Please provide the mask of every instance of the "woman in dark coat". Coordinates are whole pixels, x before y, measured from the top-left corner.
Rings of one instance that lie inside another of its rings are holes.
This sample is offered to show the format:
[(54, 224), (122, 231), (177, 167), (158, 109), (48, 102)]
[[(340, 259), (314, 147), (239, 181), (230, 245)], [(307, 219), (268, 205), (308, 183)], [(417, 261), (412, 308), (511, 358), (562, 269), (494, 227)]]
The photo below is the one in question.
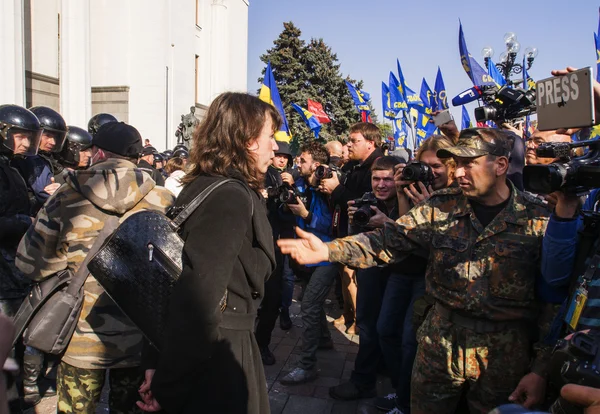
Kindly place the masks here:
[[(260, 192), (266, 171), (277, 147), (273, 135), (279, 128), (281, 117), (273, 107), (250, 95), (238, 93), (225, 93), (216, 98), (209, 109), (206, 118), (194, 134), (194, 142), (190, 157), (192, 167), (184, 179), (185, 186), (176, 202), (176, 206), (184, 206), (211, 184), (224, 178), (234, 178), (235, 182), (226, 183), (214, 191), (183, 225), (182, 236), (185, 243), (183, 251), (183, 271), (170, 299), (169, 318), (166, 341), (153, 369), (146, 370), (146, 380), (140, 390), (143, 402), (137, 402), (144, 411), (158, 411), (162, 409), (168, 413), (241, 413), (264, 414), (270, 411), (263, 366), (253, 331), (257, 308), (263, 295), (265, 281), (275, 267), (272, 235), (263, 198)], [(224, 310), (221, 305), (225, 293), (227, 298)]]

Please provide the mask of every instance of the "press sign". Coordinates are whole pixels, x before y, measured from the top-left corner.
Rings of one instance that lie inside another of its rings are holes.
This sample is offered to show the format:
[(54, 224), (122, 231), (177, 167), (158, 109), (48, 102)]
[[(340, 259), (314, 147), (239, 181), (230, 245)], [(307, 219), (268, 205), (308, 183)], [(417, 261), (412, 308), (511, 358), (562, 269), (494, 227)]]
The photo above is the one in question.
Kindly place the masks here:
[(536, 83), (537, 118), (539, 130), (553, 130), (561, 128), (587, 127), (595, 124), (594, 114), (595, 116), (592, 85), (592, 68), (588, 67), (565, 75), (541, 80)]

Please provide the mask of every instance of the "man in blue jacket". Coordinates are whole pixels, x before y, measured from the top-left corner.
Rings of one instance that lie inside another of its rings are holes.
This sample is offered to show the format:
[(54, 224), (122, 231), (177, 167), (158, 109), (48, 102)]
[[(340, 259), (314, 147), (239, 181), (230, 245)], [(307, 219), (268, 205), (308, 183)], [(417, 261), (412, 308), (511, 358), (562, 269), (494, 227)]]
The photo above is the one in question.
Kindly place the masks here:
[[(333, 346), (323, 305), (336, 276), (338, 270), (336, 265), (328, 262), (324, 262), (311, 266), (312, 274), (304, 293), (301, 305), (302, 315), (304, 326), (300, 359), (297, 366), (281, 380), (281, 384), (288, 385), (299, 384), (314, 380), (317, 376), (316, 361), (316, 351), (320, 348), (332, 348)], [(301, 176), (295, 183), (297, 190), (303, 196), (296, 199), (297, 204), (287, 204), (288, 208), (296, 217), (298, 227), (315, 235), (322, 241), (332, 241), (332, 213), (326, 196), (318, 191), (319, 180), (315, 176), (316, 167), (328, 164), (328, 153), (323, 145), (313, 141), (301, 147), (301, 155), (299, 167)]]

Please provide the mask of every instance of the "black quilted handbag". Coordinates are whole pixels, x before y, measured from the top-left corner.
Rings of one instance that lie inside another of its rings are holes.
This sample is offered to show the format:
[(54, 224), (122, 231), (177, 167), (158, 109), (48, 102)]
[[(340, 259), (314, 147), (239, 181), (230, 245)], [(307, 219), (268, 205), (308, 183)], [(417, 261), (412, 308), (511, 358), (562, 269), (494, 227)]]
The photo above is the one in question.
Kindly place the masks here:
[[(185, 221), (215, 189), (225, 184), (240, 181), (229, 179), (223, 179), (212, 184), (197, 196), (172, 220), (160, 212), (147, 210), (135, 213), (122, 222), (118, 228), (88, 264), (88, 268), (104, 289), (117, 305), (140, 330), (148, 340), (156, 349), (160, 351), (167, 320), (169, 295), (182, 270), (182, 252), (184, 243), (178, 232), (181, 226)], [(225, 309), (227, 293), (226, 291), (221, 301), (221, 310)]]

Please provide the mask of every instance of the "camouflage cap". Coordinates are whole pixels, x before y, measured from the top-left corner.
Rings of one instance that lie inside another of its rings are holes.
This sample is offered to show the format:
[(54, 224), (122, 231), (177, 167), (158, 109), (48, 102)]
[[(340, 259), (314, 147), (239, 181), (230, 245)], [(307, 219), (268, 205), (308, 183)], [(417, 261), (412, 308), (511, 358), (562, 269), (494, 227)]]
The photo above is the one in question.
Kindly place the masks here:
[(453, 156), (467, 158), (474, 158), (486, 155), (504, 156), (508, 157), (509, 151), (502, 142), (488, 142), (477, 136), (470, 136), (468, 137), (460, 138), (455, 146), (438, 150), (436, 154), (438, 158), (449, 158)]

